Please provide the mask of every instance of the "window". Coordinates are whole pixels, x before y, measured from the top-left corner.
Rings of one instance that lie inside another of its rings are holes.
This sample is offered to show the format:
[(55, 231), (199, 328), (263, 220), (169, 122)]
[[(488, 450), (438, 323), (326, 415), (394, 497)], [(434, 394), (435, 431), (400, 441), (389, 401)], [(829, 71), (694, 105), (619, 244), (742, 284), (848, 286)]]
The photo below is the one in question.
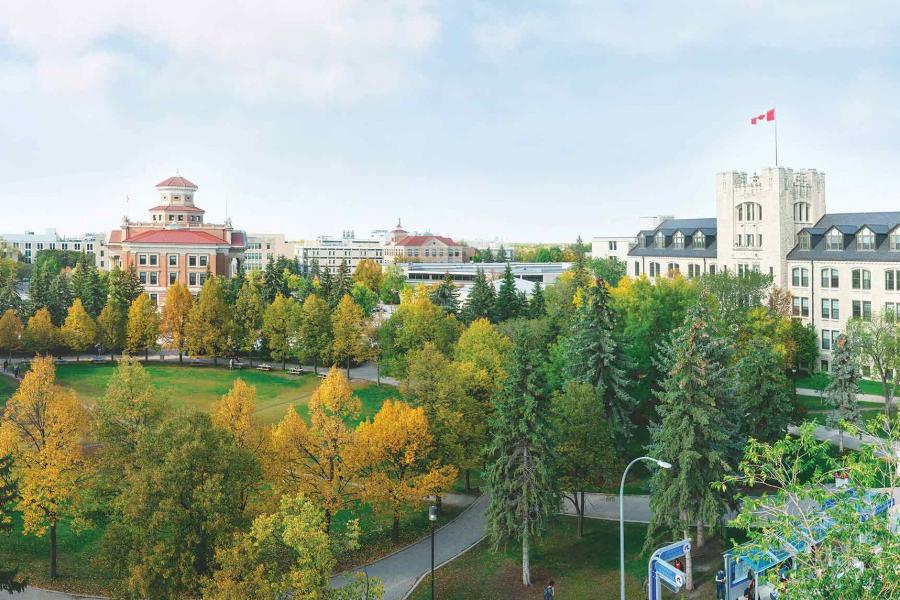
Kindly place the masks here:
[(640, 275), (640, 262), (638, 261), (634, 261), (634, 276), (636, 277)]
[(885, 270), (885, 290), (892, 291), (896, 290), (900, 292), (900, 270)]
[(824, 268), (821, 272), (821, 286), (824, 288), (830, 288), (835, 289), (839, 287), (839, 277), (837, 269)]
[(138, 273), (140, 283), (146, 285), (147, 281), (147, 272), (142, 271)]
[(170, 286), (175, 284), (177, 281), (177, 272), (169, 272), (168, 275), (168, 282)]
[(142, 266), (148, 265), (147, 264), (147, 255), (145, 254), (139, 254), (138, 257), (138, 264)]
[(168, 265), (171, 267), (176, 267), (178, 264), (178, 255), (176, 254), (169, 254), (168, 257)]
[(679, 264), (677, 263), (668, 263), (667, 268), (667, 277), (673, 277), (680, 273)]
[(832, 230), (826, 236), (826, 250), (843, 250), (843, 235), (840, 231)]
[(802, 223), (810, 222), (809, 216), (810, 210), (810, 204), (805, 202), (796, 202), (793, 208), (794, 214), (794, 218), (795, 222), (804, 222)]
[(645, 238), (643, 234), (637, 236), (635, 241), (638, 248), (645, 248)]
[(149, 272), (149, 285), (154, 286), (158, 285), (158, 272)]
[(699, 277), (701, 273), (700, 266), (695, 264), (688, 264), (688, 277), (691, 278)]
[(738, 276), (742, 277), (751, 274), (750, 264), (738, 264)]
[(694, 234), (693, 239), (693, 246), (696, 248), (706, 248), (706, 243), (705, 236), (702, 232), (698, 232)]
[(159, 304), (158, 303), (158, 295), (155, 293), (150, 293), (149, 296), (150, 301), (155, 305)]
[(870, 229), (862, 229), (856, 236), (857, 250), (875, 250), (876, 245), (875, 242), (875, 235)]
[(658, 277), (660, 273), (660, 267), (659, 263), (653, 262), (649, 262), (649, 273), (650, 277)]
[(655, 246), (658, 248), (664, 248), (665, 246), (665, 234), (661, 232), (658, 232), (655, 236)]
[[(838, 330), (824, 330), (823, 328), (821, 335), (821, 348), (824, 350), (830, 350), (834, 345), (840, 333)], [(827, 362), (825, 365), (825, 369), (827, 369)]]
[(152, 254), (148, 256), (150, 266), (157, 266), (158, 264), (158, 255), (156, 254)]
[(871, 275), (870, 271), (863, 269), (853, 269), (851, 273), (852, 275), (852, 289), (858, 289), (867, 290), (871, 289)]
[(737, 207), (736, 213), (737, 221), (741, 222), (744, 221), (758, 221), (762, 220), (762, 207), (759, 203), (747, 202), (739, 205)]
[(825, 360), (821, 360), (820, 363), (820, 370), (824, 372), (828, 372), (829, 370), (829, 361)]
[(837, 320), (840, 318), (839, 311), (839, 301), (836, 299), (831, 299), (823, 298), (821, 301), (821, 313), (823, 319), (830, 319)]
[(197, 265), (197, 256), (195, 255), (188, 255), (188, 266), (191, 267), (196, 267)]
[(872, 312), (870, 301), (864, 301), (854, 300), (852, 304), (852, 316), (855, 318), (861, 318), (864, 320), (871, 320)]
[(679, 231), (673, 235), (673, 242), (672, 247), (678, 249), (684, 249), (684, 243), (685, 237), (683, 233)]
[(197, 284), (197, 273), (195, 272), (190, 272), (188, 275), (188, 282), (190, 286), (196, 286)]
[(896, 232), (890, 235), (889, 240), (889, 244), (890, 250), (896, 251), (900, 251), (900, 233)]
[(178, 221), (183, 221), (184, 219), (184, 215), (182, 214), (180, 214), (176, 217), (178, 217)]
[(207, 274), (205, 273), (199, 273), (198, 281), (201, 286), (205, 283), (207, 278)]
[(808, 269), (800, 267), (794, 267), (792, 270), (792, 285), (795, 287), (809, 287), (809, 273)]
[(171, 215), (168, 215), (168, 220), (170, 221), (174, 221), (175, 216), (173, 214), (169, 214)]
[(885, 308), (884, 312), (885, 316), (895, 320), (897, 316), (900, 316), (900, 303), (895, 303), (889, 302), (885, 304)]
[(617, 242), (615, 241), (608, 241), (608, 250), (611, 251), (616, 251), (617, 249)]
[(711, 264), (710, 266), (709, 264), (709, 272), (711, 275), (715, 275), (716, 273), (716, 266), (715, 264)]
[(208, 256), (206, 255), (200, 255), (199, 258), (199, 266), (204, 267), (206, 267), (208, 263)]
[(796, 317), (809, 317), (809, 299), (805, 297), (792, 297), (792, 315)]

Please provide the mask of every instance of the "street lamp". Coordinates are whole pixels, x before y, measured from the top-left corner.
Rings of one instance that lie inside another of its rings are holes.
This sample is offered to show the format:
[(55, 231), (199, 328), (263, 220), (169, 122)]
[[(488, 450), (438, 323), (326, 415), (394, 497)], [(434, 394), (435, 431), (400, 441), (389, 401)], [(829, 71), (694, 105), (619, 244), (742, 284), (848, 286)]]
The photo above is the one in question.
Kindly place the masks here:
[(429, 520), (431, 524), (431, 599), (434, 600), (435, 596), (435, 581), (434, 574), (435, 552), (435, 523), (438, 517), (438, 507), (435, 505), (431, 505), (429, 509)]
[(623, 473), (620, 486), (619, 505), (620, 503), (620, 600), (625, 600), (625, 573), (624, 550), (624, 485), (629, 469), (635, 464), (640, 461), (649, 461), (664, 469), (669, 469), (673, 466), (670, 463), (646, 456), (635, 459), (628, 464)]

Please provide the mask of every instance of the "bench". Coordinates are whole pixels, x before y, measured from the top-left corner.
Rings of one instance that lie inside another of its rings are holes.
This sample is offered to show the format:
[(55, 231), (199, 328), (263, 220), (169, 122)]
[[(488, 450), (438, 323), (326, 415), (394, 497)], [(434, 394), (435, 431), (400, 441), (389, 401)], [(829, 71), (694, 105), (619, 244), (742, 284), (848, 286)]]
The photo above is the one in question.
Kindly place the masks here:
[(195, 360), (194, 361), (190, 361), (186, 363), (188, 366), (195, 367), (203, 366), (205, 364), (201, 361)]
[(93, 364), (103, 364), (107, 362), (107, 359), (99, 357), (94, 357), (96, 358), (92, 358), (90, 362)]
[(243, 368), (244, 367), (243, 363), (241, 363), (236, 361), (229, 364), (229, 368), (235, 370), (233, 369), (239, 370)]
[(271, 365), (266, 364), (262, 364), (258, 366), (257, 365), (257, 370), (262, 371), (271, 371), (272, 369)]
[(287, 369), (287, 372), (291, 374), (300, 375), (304, 373), (303, 369), (299, 367), (292, 367)]
[(327, 376), (327, 373), (325, 372), (321, 372), (316, 375), (319, 377), (319, 378), (324, 380)]

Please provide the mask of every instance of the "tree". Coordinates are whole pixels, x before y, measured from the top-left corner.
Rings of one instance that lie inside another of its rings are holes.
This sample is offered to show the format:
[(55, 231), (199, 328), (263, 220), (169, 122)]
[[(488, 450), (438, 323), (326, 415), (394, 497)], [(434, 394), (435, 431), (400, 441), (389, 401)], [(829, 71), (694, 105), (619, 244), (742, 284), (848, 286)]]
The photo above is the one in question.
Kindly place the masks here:
[(444, 279), (433, 289), (429, 295), (430, 300), (437, 306), (441, 308), (445, 313), (454, 315), (458, 314), (460, 308), (458, 296), (459, 296), (459, 290), (448, 273), (446, 273)]
[(9, 357), (12, 358), (12, 353), (20, 348), (22, 343), (23, 327), (21, 320), (15, 312), (11, 309), (7, 309), (0, 318), (0, 350), (8, 353)]
[(842, 453), (844, 449), (844, 436), (845, 422), (858, 427), (862, 425), (857, 395), (859, 380), (859, 368), (854, 356), (854, 350), (848, 346), (848, 337), (842, 334), (836, 340), (832, 354), (831, 373), (831, 378), (825, 390), (825, 400), (834, 410), (833, 414), (829, 416), (828, 422), (829, 426), (839, 428), (839, 448)]
[(345, 259), (341, 259), (337, 272), (333, 280), (328, 298), (329, 305), (332, 309), (336, 309), (341, 301), (345, 296), (350, 294), (352, 282), (347, 263)]
[(494, 398), (494, 412), (490, 422), (491, 439), (487, 448), (486, 467), (487, 488), (491, 498), (487, 513), (488, 533), (496, 550), (505, 539), (520, 540), (522, 549), (522, 582), (525, 587), (531, 585), (530, 564), (530, 541), (543, 527), (550, 513), (558, 510), (559, 503), (553, 473), (554, 458), (550, 417), (550, 406), (542, 364), (545, 359), (546, 340), (527, 323), (517, 323), (512, 329), (513, 348), (506, 369), (508, 375), (501, 390)]
[(585, 495), (587, 490), (603, 486), (613, 481), (621, 466), (617, 451), (615, 436), (618, 429), (608, 419), (598, 398), (596, 389), (588, 383), (571, 382), (563, 392), (555, 395), (552, 401), (552, 420), (555, 433), (556, 465), (556, 475), (565, 499), (572, 503), (577, 515), (576, 538), (583, 538), (583, 522), (585, 510)]
[(104, 307), (97, 320), (98, 342), (102, 348), (109, 352), (112, 359), (114, 351), (120, 351), (125, 347), (127, 319), (125, 311), (110, 300)]
[(285, 416), (271, 431), (270, 445), (271, 455), (268, 465), (271, 480), (280, 493), (304, 493), (325, 511), (326, 530), (330, 529), (331, 522), (336, 512), (358, 499), (359, 487), (355, 482), (359, 467), (351, 459), (354, 439), (347, 423), (358, 418), (361, 404), (359, 399), (352, 394), (347, 380), (338, 368), (332, 368), (312, 396), (309, 403), (310, 426), (297, 415), (293, 406), (289, 407)]
[(351, 361), (361, 362), (367, 357), (368, 345), (365, 333), (365, 318), (362, 311), (349, 295), (345, 295), (338, 305), (332, 316), (332, 326), (333, 336), (331, 354), (338, 365), (343, 361), (346, 365), (347, 377), (350, 378), (350, 371)]
[(791, 341), (789, 345), (791, 350), (786, 357), (786, 367), (795, 371), (804, 368), (810, 371), (816, 367), (819, 351), (819, 343), (817, 333), (812, 324), (804, 325), (801, 320), (791, 318), (787, 334)]
[(772, 282), (772, 277), (753, 271), (748, 272), (742, 275), (725, 270), (721, 270), (714, 274), (705, 274), (700, 279), (700, 285), (705, 292), (715, 298), (718, 309), (718, 320), (723, 323), (728, 324), (740, 322), (748, 309), (763, 305), (768, 297)]
[(895, 317), (880, 312), (873, 315), (872, 320), (852, 319), (848, 322), (847, 329), (848, 342), (859, 364), (869, 364), (874, 372), (878, 374), (882, 387), (882, 391), (885, 402), (885, 414), (889, 416), (900, 376), (900, 329)]
[(263, 317), (265, 309), (259, 289), (252, 281), (246, 280), (238, 292), (234, 309), (234, 336), (238, 350), (246, 353), (252, 367), (252, 353), (256, 348), (262, 333)]
[(600, 258), (589, 260), (588, 268), (594, 276), (607, 282), (610, 286), (615, 287), (622, 278), (626, 276), (626, 263), (613, 257), (608, 258)]
[(495, 322), (502, 322), (522, 315), (524, 308), (522, 305), (517, 291), (516, 280), (512, 272), (510, 264), (507, 262), (501, 281), (494, 306), (494, 310), (493, 314)]
[(108, 301), (120, 308), (123, 312), (127, 310), (143, 291), (143, 287), (140, 282), (133, 264), (126, 271), (116, 266), (109, 272), (108, 279), (108, 284), (109, 296)]
[(384, 275), (381, 265), (372, 259), (363, 259), (357, 263), (353, 278), (355, 282), (364, 286), (376, 294), (380, 294), (384, 280)]
[(786, 433), (789, 422), (794, 412), (794, 402), (790, 382), (785, 375), (781, 358), (771, 346), (767, 345), (765, 340), (756, 337), (756, 342), (751, 344), (752, 348), (740, 358), (735, 366), (736, 376), (736, 397), (741, 406), (741, 431), (743, 436), (750, 437), (766, 442), (781, 438)]
[(85, 255), (78, 263), (71, 274), (71, 286), (74, 297), (82, 301), (85, 309), (91, 317), (97, 319), (107, 300), (108, 290), (93, 260)]
[(614, 423), (621, 433), (627, 436), (632, 428), (630, 418), (636, 402), (628, 390), (629, 384), (627, 374), (628, 366), (627, 359), (616, 338), (617, 318), (611, 305), (607, 285), (603, 280), (597, 280), (595, 284), (583, 290), (584, 296), (577, 311), (568, 345), (569, 376), (572, 380), (589, 384), (596, 390), (598, 399), (602, 402), (607, 418)]
[(53, 281), (61, 271), (61, 267), (54, 255), (43, 251), (39, 252), (35, 260), (28, 288), (31, 310), (35, 311), (41, 308), (48, 308), (52, 300), (50, 288)]
[(131, 305), (128, 310), (125, 350), (132, 355), (143, 349), (146, 361), (149, 357), (149, 350), (158, 348), (159, 328), (159, 316), (156, 307), (147, 294), (142, 293)]
[(363, 482), (364, 496), (370, 501), (387, 507), (393, 515), (392, 538), (396, 543), (399, 539), (400, 516), (403, 508), (412, 504), (421, 504), (429, 496), (436, 496), (452, 484), (457, 474), (456, 468), (447, 465), (441, 466), (432, 461), (430, 451), (432, 442), (425, 412), (421, 407), (414, 408), (401, 402), (388, 399), (383, 405), (372, 421), (367, 420), (359, 425), (355, 434), (357, 443), (354, 449), (359, 463), (363, 465), (364, 478)]
[(215, 564), (215, 548), (226, 545), (235, 533), (248, 525), (248, 518), (243, 509), (240, 491), (260, 480), (259, 465), (250, 452), (236, 447), (231, 434), (213, 426), (209, 415), (195, 412), (171, 417), (140, 439), (132, 458), (132, 465), (125, 471), (122, 492), (113, 500), (111, 517), (102, 542), (102, 555), (105, 563), (121, 586), (118, 596), (146, 598), (198, 597), (202, 580), (212, 574)]
[(382, 362), (390, 373), (402, 377), (406, 367), (406, 357), (410, 350), (420, 348), (429, 340), (442, 353), (449, 354), (459, 334), (459, 324), (454, 316), (446, 314), (430, 301), (425, 286), (421, 286), (415, 290), (405, 290), (400, 305), (388, 320), (382, 324), (379, 334), (382, 351)]
[(464, 304), (462, 311), (462, 318), (465, 323), (470, 323), (477, 319), (482, 318), (492, 319), (496, 301), (496, 295), (493, 287), (487, 280), (483, 270), (478, 268), (475, 279)]
[[(650, 456), (672, 464), (671, 469), (656, 469), (651, 480), (651, 508), (653, 516), (649, 527), (646, 548), (673, 532), (678, 532), (685, 538), (691, 537), (690, 526), (696, 524), (697, 548), (705, 544), (705, 525), (716, 523), (725, 510), (726, 502), (723, 494), (710, 485), (714, 482), (721, 481), (728, 470), (736, 435), (735, 427), (739, 420), (731, 404), (733, 383), (729, 373), (730, 351), (725, 340), (716, 336), (710, 322), (709, 311), (701, 304), (689, 313), (686, 323), (673, 333), (670, 340), (665, 343), (660, 361), (662, 370), (666, 375), (660, 390), (656, 392), (658, 421), (651, 426), (651, 442), (648, 448)], [(690, 552), (686, 557), (686, 589), (693, 590), (692, 561)]]
[(529, 318), (536, 319), (544, 317), (546, 314), (546, 308), (543, 290), (540, 281), (536, 281), (533, 287), (531, 298), (528, 304), (527, 315)]
[(318, 366), (326, 357), (331, 346), (332, 338), (332, 326), (330, 310), (326, 302), (314, 294), (310, 294), (304, 302), (300, 310), (300, 323), (298, 345), (301, 357), (312, 358), (315, 372), (318, 375)]
[(160, 332), (167, 347), (178, 350), (180, 363), (183, 362), (183, 355), (187, 345), (190, 315), (193, 304), (193, 297), (187, 287), (181, 283), (176, 283), (168, 288), (165, 303), (160, 321)]
[(19, 313), (23, 308), (23, 303), (19, 295), (17, 288), (17, 278), (11, 276), (7, 276), (0, 286), (0, 311), (5, 312), (9, 310)]
[(406, 277), (402, 267), (398, 265), (391, 265), (386, 267), (382, 283), (380, 296), (383, 303), (386, 304), (395, 305), (400, 303), (400, 295), (403, 290), (407, 288)]
[(60, 334), (66, 345), (70, 349), (76, 353), (76, 360), (80, 359), (80, 354), (92, 346), (97, 338), (97, 325), (85, 309), (80, 298), (76, 298), (70, 307)]
[(282, 296), (279, 292), (270, 305), (266, 307), (263, 317), (263, 324), (262, 331), (272, 358), (281, 361), (283, 371), (286, 366), (286, 361), (293, 351), (298, 318), (298, 310), (295, 301), (291, 298)]
[(187, 331), (187, 344), (188, 350), (191, 354), (203, 356), (212, 356), (216, 365), (217, 359), (229, 350), (232, 330), (232, 324), (230, 311), (225, 299), (222, 279), (218, 277), (208, 277), (190, 311), (189, 321)]
[(256, 410), (256, 388), (245, 383), (243, 379), (237, 378), (228, 393), (221, 397), (219, 401), (211, 407), (210, 413), (214, 425), (229, 432), (233, 435), (236, 445), (240, 448), (248, 449), (254, 452), (258, 450), (260, 445), (260, 440), (253, 416)]
[(371, 317), (378, 303), (379, 299), (377, 294), (368, 288), (359, 283), (354, 283), (350, 294), (353, 300), (362, 310), (365, 317)]
[(45, 308), (41, 308), (29, 319), (22, 338), (24, 346), (30, 351), (36, 353), (45, 353), (52, 349), (55, 345), (58, 337), (58, 332), (52, 321), (49, 311)]
[[(0, 455), (0, 534), (8, 533), (11, 529), (10, 509), (18, 496), (18, 487), (13, 472), (13, 458), (11, 454)], [(17, 569), (7, 569), (0, 565), (0, 592), (4, 591), (11, 594), (25, 591), (27, 582), (19, 580)]]
[(216, 550), (217, 571), (203, 583), (203, 600), (237, 600), (245, 598), (255, 598), (261, 600), (279, 600), (283, 598), (339, 600), (363, 597), (380, 600), (382, 588), (379, 580), (357, 578), (339, 589), (332, 589), (329, 584), (330, 578), (337, 565), (335, 551), (357, 548), (358, 530), (355, 526), (349, 534), (338, 540), (326, 530), (323, 510), (301, 495), (282, 497), (279, 509), (274, 514), (258, 516), (249, 531), (238, 534), (232, 543)]
[(55, 383), (55, 369), (51, 357), (37, 357), (15, 393), (8, 402), (0, 422), (0, 454), (12, 454), (20, 490), (18, 508), (23, 514), (23, 532), (41, 536), (50, 531), (50, 579), (57, 577), (57, 527), (60, 522), (69, 521), (77, 528), (79, 489), (84, 467), (81, 440), (86, 424), (85, 411), (72, 391), (64, 389)]

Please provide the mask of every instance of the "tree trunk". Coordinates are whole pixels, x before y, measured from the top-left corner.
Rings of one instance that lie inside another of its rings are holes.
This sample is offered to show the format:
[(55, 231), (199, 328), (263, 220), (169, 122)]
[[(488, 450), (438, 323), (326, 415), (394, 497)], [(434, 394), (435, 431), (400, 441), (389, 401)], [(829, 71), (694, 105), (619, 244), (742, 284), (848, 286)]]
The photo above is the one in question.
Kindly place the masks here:
[(843, 430), (839, 428), (839, 451), (842, 455), (844, 451), (844, 439)]
[(332, 520), (332, 515), (330, 509), (324, 509), (325, 531), (326, 534), (330, 533), (330, 528)]
[[(692, 565), (691, 550), (685, 556), (685, 590), (689, 591), (693, 591)], [(683, 532), (683, 539), (690, 539), (690, 532), (686, 528)]]
[[(376, 361), (377, 384), (379, 387), (380, 385), (380, 361)], [(468, 476), (468, 471), (467, 473), (467, 478)], [(468, 491), (468, 486), (467, 489)]]
[(56, 579), (57, 575), (57, 539), (56, 524), (55, 521), (50, 524), (50, 579)]
[(149, 358), (149, 347), (145, 347), (145, 362), (147, 362)]
[(348, 355), (346, 365), (346, 370), (347, 378), (349, 381), (350, 377), (350, 358)]
[(248, 359), (249, 365), (252, 369), (253, 366), (252, 359), (252, 353), (248, 353)]
[(393, 515), (392, 532), (392, 539), (395, 543), (399, 541), (400, 516), (399, 512), (395, 511)]
[(314, 374), (317, 375), (318, 375), (318, 355), (314, 356)]
[(881, 375), (882, 383), (883, 394), (885, 402), (885, 414), (890, 418), (890, 395), (887, 380), (887, 375), (886, 371), (882, 371)]
[(522, 537), (522, 581), (524, 587), (529, 587), (531, 584), (529, 554), (529, 541), (527, 529), (527, 517), (526, 520), (526, 527)]
[(466, 468), (465, 471), (465, 489), (467, 493), (471, 491), (470, 480), (470, 469)]
[(217, 366), (217, 355), (214, 355), (213, 358), (214, 362), (214, 366)]
[(286, 357), (283, 357), (282, 364), (282, 370), (285, 371), (286, 369)]
[(705, 543), (705, 528), (704, 523), (702, 519), (698, 519), (696, 524), (697, 530), (697, 548), (703, 547)]
[(80, 362), (80, 354), (78, 353), (76, 353), (76, 362)]
[(179, 353), (179, 362), (180, 364), (183, 363), (183, 352), (180, 348)]
[(580, 503), (579, 500), (579, 494), (575, 492), (577, 519), (577, 531), (576, 536), (579, 540), (583, 538), (584, 511), (585, 497), (585, 493), (583, 490), (580, 494)]

